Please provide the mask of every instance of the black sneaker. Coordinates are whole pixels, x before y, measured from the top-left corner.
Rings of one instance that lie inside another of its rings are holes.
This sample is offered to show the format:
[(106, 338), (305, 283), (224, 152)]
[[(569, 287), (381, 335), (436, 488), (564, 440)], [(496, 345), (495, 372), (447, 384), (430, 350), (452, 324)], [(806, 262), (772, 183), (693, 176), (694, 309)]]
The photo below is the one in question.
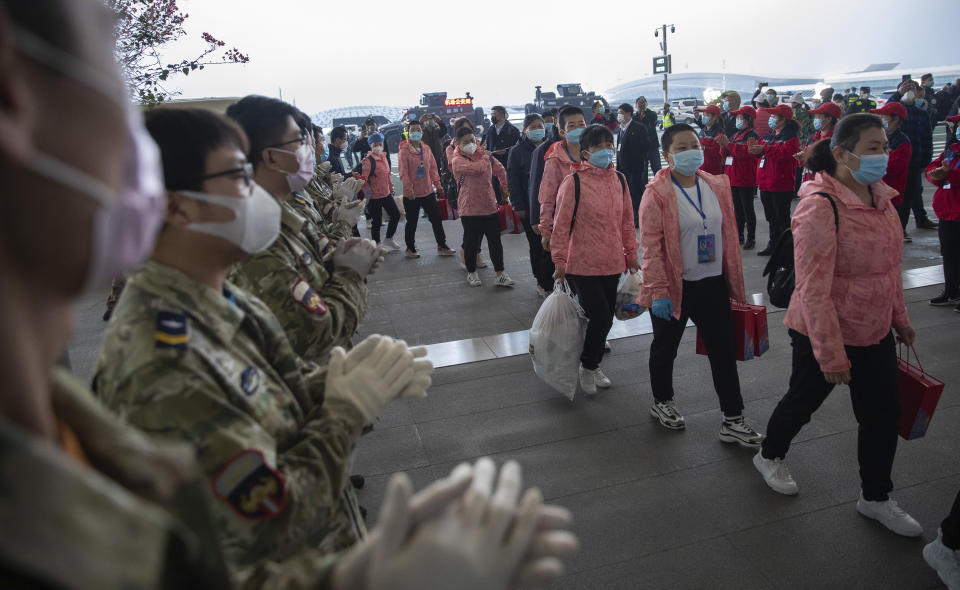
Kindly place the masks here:
[(939, 226), (939, 224), (928, 219), (923, 219), (915, 222), (916, 227), (920, 229), (929, 230), (937, 229)]
[(365, 484), (365, 480), (364, 476), (360, 475), (350, 475), (350, 481), (353, 488), (359, 490), (363, 488)]
[(960, 301), (960, 294), (956, 294), (948, 295), (946, 291), (944, 291), (929, 301), (930, 305), (935, 306), (946, 306), (957, 305)]
[(764, 249), (763, 249), (757, 252), (758, 257), (759, 256), (768, 256), (772, 255), (773, 251), (773, 245), (771, 241)]
[(751, 239), (748, 239), (743, 245), (743, 249), (746, 250), (750, 250), (754, 249), (756, 245), (755, 240)]

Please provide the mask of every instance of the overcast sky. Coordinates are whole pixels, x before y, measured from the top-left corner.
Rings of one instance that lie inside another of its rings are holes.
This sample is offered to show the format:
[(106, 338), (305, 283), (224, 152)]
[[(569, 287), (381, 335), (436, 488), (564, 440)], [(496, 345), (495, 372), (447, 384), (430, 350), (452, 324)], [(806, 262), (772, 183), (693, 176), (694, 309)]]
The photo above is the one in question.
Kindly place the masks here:
[(675, 72), (722, 71), (750, 74), (818, 75), (858, 70), (872, 63), (900, 62), (903, 67), (960, 64), (957, 29), (960, 24), (960, 0), (817, 0), (765, 3), (730, 0), (635, 1), (623, 2), (492, 0), (482, 2), (370, 0), (333, 2), (325, 0), (179, 0), (180, 7), (190, 15), (185, 25), (191, 39), (169, 47), (168, 57), (180, 59), (195, 50), (200, 33), (206, 31), (247, 53), (252, 60), (246, 65), (216, 66), (177, 79), (170, 89), (182, 89), (182, 97), (233, 96), (258, 93), (282, 97), (309, 113), (347, 105), (414, 105), (423, 91), (446, 91), (456, 97), (469, 90), (482, 106), (531, 102), (536, 83), (552, 90), (558, 82), (583, 82), (585, 90), (602, 90), (650, 74), (652, 57), (661, 52), (653, 29), (664, 23), (677, 25), (668, 42)]

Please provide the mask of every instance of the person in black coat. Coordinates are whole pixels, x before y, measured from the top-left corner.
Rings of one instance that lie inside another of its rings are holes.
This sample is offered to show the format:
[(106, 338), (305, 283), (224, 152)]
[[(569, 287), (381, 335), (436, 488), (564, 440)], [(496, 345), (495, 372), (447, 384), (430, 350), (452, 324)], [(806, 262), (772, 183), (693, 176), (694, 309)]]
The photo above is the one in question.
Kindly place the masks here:
[[(366, 120), (364, 132), (354, 143), (352, 148), (352, 152), (357, 153), (358, 165), (371, 149), (367, 138), (378, 130), (378, 125), (372, 117)], [(388, 164), (392, 167), (392, 163), (388, 146), (385, 143), (384, 150)]]
[(657, 134), (658, 122), (658, 117), (655, 111), (649, 108), (647, 100), (644, 96), (639, 96), (635, 102), (635, 109), (634, 118), (648, 128), (648, 150), (646, 158), (650, 168), (654, 174), (662, 168), (661, 163), (659, 149), (659, 138)]
[(624, 174), (629, 188), (632, 202), (635, 226), (639, 227), (638, 209), (643, 192), (648, 180), (647, 173), (647, 155), (649, 151), (649, 129), (641, 123), (633, 119), (634, 107), (628, 103), (622, 103), (618, 109), (618, 120), (620, 124), (617, 136), (617, 170)]
[(513, 125), (509, 123), (506, 109), (501, 106), (494, 106), (491, 111), (491, 127), (486, 132), (485, 141), (487, 150), (506, 167), (507, 162), (507, 152), (511, 148), (521, 139), (520, 131)]
[(344, 153), (347, 149), (348, 143), (346, 127), (338, 126), (332, 129), (330, 133), (329, 152), (329, 160), (331, 164), (331, 172), (340, 174), (345, 177), (349, 176), (344, 167), (342, 159)]
[(537, 114), (530, 114), (525, 117), (523, 131), (520, 141), (509, 150), (507, 169), (507, 174), (511, 205), (522, 223), (529, 245), (529, 252), (531, 268), (538, 285), (538, 294), (542, 297), (553, 290), (553, 274), (555, 270), (550, 253), (543, 249), (540, 235), (535, 232), (531, 224), (529, 210), (530, 206), (529, 193), (530, 171), (534, 153), (540, 145), (551, 143), (547, 138), (542, 117)]

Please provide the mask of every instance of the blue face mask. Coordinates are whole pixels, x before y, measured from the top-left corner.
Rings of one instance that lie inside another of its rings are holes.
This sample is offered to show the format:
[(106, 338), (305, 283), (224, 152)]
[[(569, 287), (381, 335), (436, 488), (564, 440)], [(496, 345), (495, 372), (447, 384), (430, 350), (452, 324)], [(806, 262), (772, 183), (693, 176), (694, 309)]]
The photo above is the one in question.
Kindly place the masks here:
[(960, 140), (960, 125), (958, 125), (956, 131), (955, 130), (955, 135), (958, 140)]
[(546, 122), (545, 121), (544, 126), (546, 132), (552, 132), (552, 131), (554, 127), (554, 123)]
[(775, 116), (770, 116), (768, 120), (768, 125), (770, 128), (772, 130), (776, 128), (777, 120)]
[(602, 149), (595, 152), (591, 153), (589, 161), (594, 166), (601, 169), (606, 169), (612, 163), (614, 152), (612, 149)]
[(737, 119), (735, 125), (736, 123), (736, 127), (738, 130), (742, 130), (746, 127), (745, 122), (743, 119)]
[(528, 130), (528, 136), (531, 141), (535, 142), (539, 142), (543, 140), (545, 136), (546, 130), (541, 128), (542, 129), (532, 129)]
[(585, 128), (578, 128), (573, 130), (566, 132), (566, 141), (573, 143), (579, 143), (579, 140)]
[(683, 152), (672, 154), (674, 162), (674, 170), (678, 173), (685, 176), (691, 176), (704, 164), (704, 156), (702, 150), (696, 150), (688, 150)]
[(821, 130), (823, 126), (823, 122), (822, 119), (814, 119), (813, 122), (813, 126), (815, 130)]
[(851, 152), (852, 155), (860, 160), (860, 168), (857, 170), (850, 170), (852, 175), (857, 182), (864, 185), (870, 185), (880, 181), (885, 176), (889, 157), (885, 154), (877, 154), (858, 156)]
[(730, 110), (730, 106), (729, 101), (725, 100), (723, 101), (722, 102), (722, 109), (725, 113), (726, 112)]
[(410, 140), (415, 141), (420, 141), (422, 138), (422, 132), (418, 131), (411, 131), (413, 132), (409, 132), (409, 136)]
[(701, 113), (700, 118), (702, 122), (704, 125), (708, 125), (710, 120), (710, 116), (706, 113)]
[(323, 162), (327, 161), (329, 158), (329, 146), (326, 144), (324, 144), (324, 151), (320, 156), (320, 161)]

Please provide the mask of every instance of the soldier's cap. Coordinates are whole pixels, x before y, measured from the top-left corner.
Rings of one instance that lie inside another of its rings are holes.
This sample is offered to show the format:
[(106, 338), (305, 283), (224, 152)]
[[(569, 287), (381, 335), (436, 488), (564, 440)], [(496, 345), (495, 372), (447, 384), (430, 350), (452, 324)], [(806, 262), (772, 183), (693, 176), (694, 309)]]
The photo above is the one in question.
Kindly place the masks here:
[(835, 102), (828, 101), (818, 107), (810, 110), (808, 113), (812, 115), (817, 114), (824, 114), (829, 115), (838, 120), (842, 117), (842, 110)]
[(864, 87), (860, 87), (860, 92), (868, 92), (868, 94), (871, 90), (870, 87), (866, 86), (862, 86)]
[(721, 116), (722, 112), (719, 106), (711, 104), (704, 107), (698, 107), (693, 110), (696, 112), (704, 112), (712, 116)]
[(880, 108), (869, 110), (870, 113), (881, 115), (895, 115), (905, 120), (908, 116), (907, 110), (904, 105), (898, 102), (889, 101)]
[(784, 104), (780, 104), (775, 107), (763, 107), (758, 110), (762, 112), (765, 112), (783, 117), (787, 120), (793, 120), (793, 109), (788, 105)]
[(369, 136), (368, 141), (369, 144), (378, 143), (384, 143), (384, 135), (378, 132), (375, 132)]
[(757, 115), (757, 111), (753, 106), (749, 105), (745, 105), (739, 109), (731, 111), (731, 114), (735, 116), (740, 115), (746, 116), (751, 119), (755, 119)]

